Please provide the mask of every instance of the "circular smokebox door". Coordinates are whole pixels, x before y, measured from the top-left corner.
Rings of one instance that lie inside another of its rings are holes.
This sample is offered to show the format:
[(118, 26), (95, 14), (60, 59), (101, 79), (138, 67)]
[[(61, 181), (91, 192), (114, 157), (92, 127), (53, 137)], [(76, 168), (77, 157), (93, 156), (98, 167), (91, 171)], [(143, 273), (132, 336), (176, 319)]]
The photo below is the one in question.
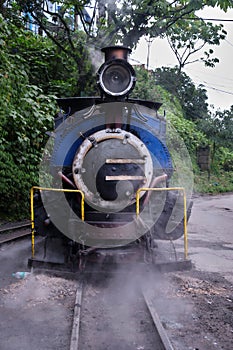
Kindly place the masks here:
[(118, 130), (118, 132), (109, 132), (103, 130), (93, 134), (86, 139), (79, 148), (75, 156), (73, 163), (73, 175), (76, 186), (84, 192), (86, 202), (91, 206), (98, 210), (105, 211), (118, 211), (123, 209), (135, 201), (135, 194), (138, 188), (145, 187), (149, 187), (153, 173), (153, 164), (152, 159), (148, 150), (144, 143), (134, 135), (123, 130)]

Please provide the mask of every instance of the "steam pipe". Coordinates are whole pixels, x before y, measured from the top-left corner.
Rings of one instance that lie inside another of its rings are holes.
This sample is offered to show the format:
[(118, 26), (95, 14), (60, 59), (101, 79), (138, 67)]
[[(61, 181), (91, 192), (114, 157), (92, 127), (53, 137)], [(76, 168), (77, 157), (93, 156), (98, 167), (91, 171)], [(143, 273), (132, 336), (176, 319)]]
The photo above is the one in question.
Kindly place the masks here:
[[(150, 188), (153, 188), (159, 183), (166, 180), (168, 176), (167, 174), (163, 174), (163, 175), (155, 177), (152, 181), (150, 185)], [(150, 196), (151, 196), (151, 191), (148, 191), (144, 200), (143, 205), (144, 206), (148, 204)]]
[(61, 179), (63, 180), (67, 183), (72, 187), (75, 189), (77, 188), (73, 182), (69, 179), (60, 171), (58, 173), (59, 177), (63, 178)]

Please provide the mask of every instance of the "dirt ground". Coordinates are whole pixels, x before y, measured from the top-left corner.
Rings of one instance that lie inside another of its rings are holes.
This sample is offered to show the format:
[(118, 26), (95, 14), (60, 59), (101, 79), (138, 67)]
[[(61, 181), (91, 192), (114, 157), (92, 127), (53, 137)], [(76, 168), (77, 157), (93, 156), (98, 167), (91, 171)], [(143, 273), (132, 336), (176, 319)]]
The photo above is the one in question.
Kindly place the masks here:
[[(232, 350), (233, 338), (233, 285), (219, 274), (202, 272), (195, 270), (187, 272), (171, 273), (167, 278), (169, 282), (163, 299), (155, 298), (165, 328), (167, 329), (168, 333), (177, 349), (182, 350), (210, 350), (214, 349), (219, 350)], [(166, 305), (166, 311), (164, 314), (164, 302)]]
[(23, 350), (48, 350), (53, 349), (59, 350), (68, 349), (70, 341), (70, 332), (73, 320), (73, 310), (75, 297), (76, 283), (72, 281), (67, 281), (62, 278), (50, 277), (43, 275), (32, 275), (23, 280), (17, 280), (10, 285), (6, 286), (0, 290), (0, 350), (14, 350), (18, 349)]
[[(178, 303), (177, 309), (180, 309), (179, 302), (181, 301), (185, 305), (183, 318), (179, 316), (179, 320), (184, 320), (178, 325), (169, 327), (169, 320), (167, 327), (174, 334), (176, 339), (180, 339), (179, 344), (184, 344), (184, 349), (203, 350), (210, 350), (214, 349), (229, 350), (233, 348), (233, 255), (233, 194), (224, 194), (226, 195), (195, 197), (192, 213), (188, 227), (189, 245), (189, 256), (193, 263), (194, 267), (191, 271), (171, 274), (168, 278), (171, 282), (166, 290), (170, 290), (171, 305)], [(178, 251), (183, 249), (183, 244), (181, 240), (175, 244)], [(183, 332), (190, 335), (184, 338)], [(172, 306), (173, 314), (177, 315)], [(173, 303), (174, 297), (177, 301)], [(172, 289), (168, 288), (171, 284)]]
[[(108, 350), (140, 349), (141, 350), (154, 349), (151, 324), (137, 298), (135, 292), (140, 284), (150, 291), (157, 308), (163, 324), (172, 340), (175, 350), (232, 350), (233, 340), (233, 194), (219, 196), (209, 196), (195, 198), (191, 219), (188, 226), (189, 238), (189, 255), (195, 267), (190, 271), (148, 275), (142, 274), (137, 276), (137, 267), (132, 275), (127, 274), (119, 281), (118, 277), (109, 279), (105, 283), (86, 286), (90, 301), (84, 306), (87, 315), (91, 315), (93, 319), (83, 319), (82, 331), (88, 335), (89, 343), (83, 341), (81, 350), (92, 349), (99, 339), (99, 349)], [(69, 341), (71, 329), (76, 282), (54, 277), (30, 275), (26, 280), (16, 280), (10, 275), (16, 271), (26, 271), (26, 265), (27, 259), (30, 255), (30, 240), (26, 240), (0, 247), (0, 350), (6, 350), (69, 349)], [(117, 338), (116, 347), (107, 344), (106, 334), (111, 334), (111, 329)], [(183, 251), (183, 240), (178, 240), (175, 244), (178, 253)], [(92, 314), (93, 307), (99, 300), (99, 305), (96, 309), (96, 316)], [(124, 347), (124, 339), (130, 340), (130, 347)], [(129, 332), (129, 325), (134, 331)]]
[(194, 198), (194, 204), (190, 220), (188, 226), (189, 255), (196, 269), (202, 271), (219, 273), (233, 284), (233, 194), (223, 194), (225, 195), (211, 196), (205, 196)]
[(156, 343), (156, 337), (153, 330), (153, 325), (140, 293), (141, 288), (148, 291), (164, 326), (176, 350), (231, 350), (233, 337), (233, 287), (229, 281), (215, 273), (208, 273), (195, 270), (183, 272), (176, 272), (164, 274), (140, 273), (135, 270), (114, 276), (109, 280), (105, 280), (105, 285), (98, 283), (86, 286), (83, 318), (81, 322), (81, 349), (96, 350), (118, 349), (127, 350), (141, 349), (146, 350), (157, 350)]

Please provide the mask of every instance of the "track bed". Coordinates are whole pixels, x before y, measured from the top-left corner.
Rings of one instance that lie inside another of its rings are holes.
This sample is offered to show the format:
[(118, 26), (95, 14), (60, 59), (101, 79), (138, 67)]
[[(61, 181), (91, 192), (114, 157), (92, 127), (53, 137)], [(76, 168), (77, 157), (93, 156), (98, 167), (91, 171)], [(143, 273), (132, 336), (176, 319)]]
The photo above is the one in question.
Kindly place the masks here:
[(29, 236), (31, 233), (31, 231), (30, 226), (31, 226), (30, 222), (26, 221), (28, 222), (21, 222), (9, 224), (5, 224), (0, 226), (0, 246), (3, 244), (12, 242), (13, 241)]
[[(125, 273), (110, 276), (96, 275), (90, 278), (79, 285), (76, 300), (76, 312), (74, 316), (73, 341), (69, 350), (88, 349), (103, 350), (107, 349), (116, 350), (136, 350), (170, 350), (174, 348), (169, 346), (169, 340), (162, 339), (157, 329), (158, 323), (152, 318), (152, 314), (155, 315), (155, 309), (151, 303), (147, 303), (142, 292), (140, 282), (135, 278), (131, 278)], [(162, 328), (163, 337), (166, 331)], [(160, 322), (160, 334), (162, 326)]]

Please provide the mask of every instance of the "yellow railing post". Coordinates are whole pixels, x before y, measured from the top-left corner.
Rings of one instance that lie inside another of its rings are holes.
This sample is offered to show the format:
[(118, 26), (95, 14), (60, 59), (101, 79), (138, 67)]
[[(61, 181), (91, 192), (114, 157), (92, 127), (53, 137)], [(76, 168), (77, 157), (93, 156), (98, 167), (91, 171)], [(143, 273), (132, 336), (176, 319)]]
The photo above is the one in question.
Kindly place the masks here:
[(32, 258), (34, 258), (35, 252), (35, 231), (34, 214), (34, 187), (32, 187), (30, 191), (30, 200), (31, 220), (31, 244), (32, 254)]
[(138, 216), (140, 213), (140, 201), (139, 203), (140, 196), (140, 192), (145, 191), (169, 191), (176, 190), (181, 191), (183, 192), (184, 206), (184, 258), (187, 259), (188, 257), (188, 247), (187, 220), (187, 213), (186, 196), (185, 189), (182, 187), (161, 188), (160, 188), (159, 187), (157, 188), (139, 188), (136, 193), (136, 215)]
[(32, 258), (34, 258), (35, 254), (35, 232), (34, 213), (34, 190), (46, 191), (63, 192), (80, 193), (81, 197), (81, 220), (84, 221), (84, 193), (80, 190), (59, 189), (54, 188), (50, 188), (35, 186), (33, 186), (30, 191), (31, 217), (31, 234), (32, 232), (31, 238), (32, 254)]
[(185, 259), (189, 258), (188, 257), (188, 241), (187, 224), (187, 216), (186, 195), (185, 190), (183, 189), (184, 205), (184, 247)]

